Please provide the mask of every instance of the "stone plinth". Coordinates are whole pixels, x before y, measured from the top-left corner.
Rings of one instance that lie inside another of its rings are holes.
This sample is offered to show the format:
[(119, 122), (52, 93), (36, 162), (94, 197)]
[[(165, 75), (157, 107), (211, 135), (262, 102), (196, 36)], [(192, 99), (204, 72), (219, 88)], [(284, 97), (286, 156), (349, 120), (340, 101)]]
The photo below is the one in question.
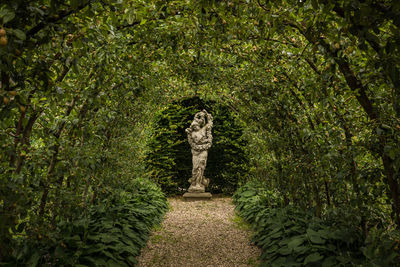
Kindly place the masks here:
[(208, 192), (198, 193), (190, 193), (188, 192), (183, 195), (183, 199), (186, 201), (190, 201), (207, 200), (211, 200), (212, 196), (212, 194)]

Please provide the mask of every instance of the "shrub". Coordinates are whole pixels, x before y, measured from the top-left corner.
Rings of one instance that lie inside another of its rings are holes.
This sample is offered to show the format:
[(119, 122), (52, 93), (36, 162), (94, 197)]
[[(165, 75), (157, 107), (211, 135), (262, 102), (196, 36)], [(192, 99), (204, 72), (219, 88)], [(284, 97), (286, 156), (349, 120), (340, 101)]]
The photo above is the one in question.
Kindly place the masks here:
[(48, 240), (22, 240), (26, 244), (14, 256), (15, 264), (26, 264), (30, 266), (45, 265), (45, 264), (61, 266), (133, 266), (136, 262), (136, 256), (140, 254), (140, 249), (146, 244), (150, 229), (156, 224), (160, 223), (163, 216), (167, 209), (166, 199), (160, 189), (149, 181), (144, 179), (134, 179), (132, 187), (124, 189), (113, 189), (108, 192), (108, 197), (103, 198), (98, 204), (91, 207), (86, 215), (83, 215), (81, 219), (70, 222), (62, 221), (57, 225), (57, 229), (50, 234)]
[(241, 188), (233, 195), (237, 210), (241, 216), (251, 224), (255, 231), (253, 242), (262, 248), (262, 266), (396, 266), (399, 260), (398, 239), (398, 232), (392, 231), (392, 238), (385, 236), (364, 238), (360, 229), (356, 228), (349, 222), (326, 220), (315, 217), (311, 210), (302, 210), (291, 205), (283, 206), (283, 202), (277, 193), (264, 189), (262, 184), (252, 181)]

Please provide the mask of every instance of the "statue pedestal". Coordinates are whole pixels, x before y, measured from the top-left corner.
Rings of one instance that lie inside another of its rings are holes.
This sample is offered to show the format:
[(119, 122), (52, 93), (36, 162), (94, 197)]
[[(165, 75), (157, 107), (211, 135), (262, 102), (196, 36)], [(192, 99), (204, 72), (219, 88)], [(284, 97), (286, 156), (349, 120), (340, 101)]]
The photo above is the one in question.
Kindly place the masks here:
[(186, 201), (190, 201), (207, 200), (211, 200), (212, 196), (212, 194), (208, 192), (198, 193), (193, 193), (187, 192), (183, 195), (183, 199)]

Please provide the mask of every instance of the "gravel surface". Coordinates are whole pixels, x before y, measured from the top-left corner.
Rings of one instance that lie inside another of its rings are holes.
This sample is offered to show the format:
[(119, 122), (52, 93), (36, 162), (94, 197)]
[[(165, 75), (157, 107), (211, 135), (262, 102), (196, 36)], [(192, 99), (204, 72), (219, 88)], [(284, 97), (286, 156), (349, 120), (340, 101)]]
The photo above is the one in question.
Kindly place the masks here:
[(231, 198), (225, 197), (221, 198), (214, 198), (209, 201), (203, 201), (185, 202), (180, 198), (169, 198), (170, 209), (167, 213), (161, 226), (154, 230), (147, 245), (138, 258), (138, 266), (144, 267), (145, 266), (257, 266), (259, 263), (258, 258), (260, 254), (260, 250), (255, 246), (250, 243), (251, 232), (243, 221), (235, 215), (234, 208)]

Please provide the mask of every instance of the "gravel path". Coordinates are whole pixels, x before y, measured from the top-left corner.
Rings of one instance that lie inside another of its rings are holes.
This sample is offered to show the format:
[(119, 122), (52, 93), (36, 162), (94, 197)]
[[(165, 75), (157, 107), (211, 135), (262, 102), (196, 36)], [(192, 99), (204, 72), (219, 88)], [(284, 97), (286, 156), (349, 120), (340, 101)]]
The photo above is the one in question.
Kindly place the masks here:
[(170, 209), (167, 213), (161, 226), (153, 231), (147, 245), (138, 258), (138, 266), (142, 267), (149, 266), (226, 266), (257, 266), (260, 250), (249, 242), (251, 233), (247, 226), (240, 218), (235, 215), (234, 206), (230, 198), (214, 198), (209, 201), (184, 202), (181, 198), (169, 198)]

